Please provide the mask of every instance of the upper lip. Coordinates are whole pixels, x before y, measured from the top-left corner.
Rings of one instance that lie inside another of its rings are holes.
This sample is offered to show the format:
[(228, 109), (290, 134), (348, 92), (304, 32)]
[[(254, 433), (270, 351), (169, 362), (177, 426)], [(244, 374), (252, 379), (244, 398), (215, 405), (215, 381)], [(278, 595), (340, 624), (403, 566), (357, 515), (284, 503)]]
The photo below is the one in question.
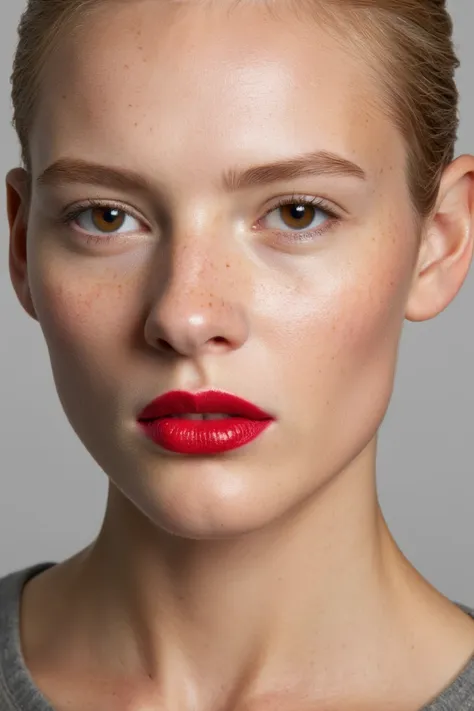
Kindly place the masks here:
[(146, 406), (139, 415), (138, 420), (151, 420), (170, 415), (208, 413), (218, 413), (241, 416), (255, 420), (263, 420), (274, 419), (271, 415), (255, 405), (241, 398), (228, 393), (216, 390), (210, 390), (204, 392), (194, 393), (183, 391), (171, 391), (155, 399)]

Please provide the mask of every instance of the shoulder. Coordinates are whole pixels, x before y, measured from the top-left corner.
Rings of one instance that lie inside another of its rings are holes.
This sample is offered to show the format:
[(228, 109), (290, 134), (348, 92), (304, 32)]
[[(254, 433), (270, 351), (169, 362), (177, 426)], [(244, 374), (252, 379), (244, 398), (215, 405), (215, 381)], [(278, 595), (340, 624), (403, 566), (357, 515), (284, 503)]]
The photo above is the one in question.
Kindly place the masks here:
[(31, 695), (30, 683), (25, 669), (21, 652), (20, 633), (20, 605), (22, 590), (25, 584), (33, 577), (53, 565), (55, 563), (44, 562), (13, 571), (0, 578), (0, 711), (7, 711), (25, 707), (22, 702)]
[(18, 627), (21, 595), (24, 585), (33, 577), (55, 564), (48, 562), (42, 562), (9, 573), (0, 578), (0, 638), (1, 642), (0, 649), (4, 649), (5, 645), (16, 632)]
[[(436, 699), (422, 709), (420, 711), (474, 711), (474, 649), (473, 654), (459, 673)], [(461, 610), (474, 620), (474, 608), (463, 603), (453, 601)]]
[(54, 563), (48, 562), (42, 562), (30, 566), (15, 570), (1, 577), (0, 578), (0, 610), (3, 610), (5, 606), (12, 602), (12, 598), (16, 598), (21, 595), (22, 588), (29, 579), (42, 572), (46, 569), (54, 565)]

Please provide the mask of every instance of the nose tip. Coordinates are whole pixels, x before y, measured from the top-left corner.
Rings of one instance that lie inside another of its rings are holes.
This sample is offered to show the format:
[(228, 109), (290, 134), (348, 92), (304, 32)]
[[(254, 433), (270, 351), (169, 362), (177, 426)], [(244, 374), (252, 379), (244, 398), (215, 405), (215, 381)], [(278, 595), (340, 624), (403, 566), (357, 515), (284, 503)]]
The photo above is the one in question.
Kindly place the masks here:
[(220, 308), (216, 308), (209, 304), (200, 308), (199, 313), (187, 307), (185, 302), (181, 300), (179, 304), (164, 301), (157, 305), (156, 309), (149, 314), (145, 329), (145, 336), (147, 341), (154, 349), (163, 354), (170, 356), (174, 355), (194, 358), (207, 353), (216, 353), (234, 350), (242, 346), (248, 337), (248, 326), (243, 309), (236, 304), (222, 304)]

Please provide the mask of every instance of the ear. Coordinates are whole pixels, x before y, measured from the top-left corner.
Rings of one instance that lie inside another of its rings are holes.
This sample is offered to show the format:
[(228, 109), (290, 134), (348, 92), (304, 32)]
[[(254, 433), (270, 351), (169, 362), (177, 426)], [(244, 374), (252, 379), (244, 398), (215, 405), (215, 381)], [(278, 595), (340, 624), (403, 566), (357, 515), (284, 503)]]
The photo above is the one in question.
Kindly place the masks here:
[(34, 319), (38, 320), (33, 304), (29, 285), (27, 265), (27, 235), (29, 204), (29, 185), (28, 174), (23, 168), (15, 168), (6, 175), (6, 193), (7, 213), (10, 231), (9, 254), (9, 268), (11, 280), (19, 301), (27, 313)]
[(456, 159), (445, 169), (441, 181), (436, 205), (431, 216), (425, 224), (423, 239), (420, 246), (419, 255), (407, 303), (405, 317), (411, 321), (420, 321), (432, 319), (447, 307), (459, 291), (468, 273), (473, 253), (474, 231), (474, 156), (464, 155)]

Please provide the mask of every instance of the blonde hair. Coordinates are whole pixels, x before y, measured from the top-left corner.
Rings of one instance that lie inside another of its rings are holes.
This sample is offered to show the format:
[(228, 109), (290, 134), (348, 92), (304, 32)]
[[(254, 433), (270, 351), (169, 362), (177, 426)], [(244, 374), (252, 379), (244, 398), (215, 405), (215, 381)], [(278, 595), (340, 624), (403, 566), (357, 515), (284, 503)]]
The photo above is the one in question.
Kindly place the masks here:
[[(407, 153), (407, 178), (417, 223), (422, 221), (434, 209), (443, 170), (453, 159), (458, 127), (458, 94), (454, 75), (459, 64), (452, 42), (453, 25), (444, 0), (275, 0), (283, 5), (291, 1), (299, 10), (310, 11), (318, 20), (329, 19), (336, 26), (345, 27), (345, 39), (369, 57), (383, 91), (383, 104), (405, 142)], [(19, 40), (14, 60), (12, 76), (13, 125), (20, 141), (22, 162), (27, 171), (31, 171), (28, 140), (40, 87), (42, 70), (57, 44), (66, 33), (78, 27), (90, 12), (107, 2), (115, 2), (119, 0), (30, 0), (21, 18), (18, 30)]]

